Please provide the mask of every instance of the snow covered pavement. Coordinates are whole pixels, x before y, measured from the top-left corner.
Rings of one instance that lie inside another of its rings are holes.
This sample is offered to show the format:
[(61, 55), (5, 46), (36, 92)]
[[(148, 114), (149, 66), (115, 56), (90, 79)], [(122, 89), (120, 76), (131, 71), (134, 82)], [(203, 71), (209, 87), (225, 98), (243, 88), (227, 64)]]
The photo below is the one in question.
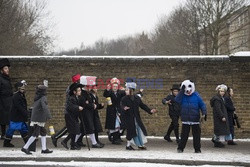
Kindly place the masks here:
[(215, 148), (213, 147), (213, 143), (208, 139), (202, 139), (202, 153), (200, 154), (194, 153), (192, 146), (192, 140), (188, 140), (187, 146), (183, 153), (176, 153), (177, 144), (175, 142), (171, 143), (166, 142), (162, 137), (148, 137), (147, 150), (145, 151), (129, 151), (125, 150), (126, 142), (122, 145), (111, 145), (106, 136), (101, 138), (101, 141), (105, 143), (105, 147), (101, 149), (91, 149), (90, 151), (85, 147), (78, 151), (65, 150), (60, 144), (61, 139), (58, 142), (58, 147), (54, 148), (51, 143), (51, 139), (47, 137), (47, 146), (55, 151), (51, 154), (45, 155), (40, 153), (40, 140), (37, 144), (38, 147), (36, 152), (31, 155), (27, 155), (21, 152), (20, 149), (23, 144), (21, 138), (14, 138), (12, 142), (16, 147), (14, 148), (3, 148), (1, 145), (0, 152), (0, 165), (8, 166), (8, 164), (17, 165), (29, 166), (29, 164), (41, 166), (46, 166), (46, 163), (57, 166), (71, 166), (70, 163), (74, 166), (125, 166), (135, 166), (139, 167), (141, 166), (146, 167), (150, 166), (155, 167), (160, 167), (167, 164), (174, 164), (166, 166), (175, 167), (181, 165), (210, 165), (214, 166), (218, 165), (237, 166), (250, 166), (250, 140), (235, 140), (239, 144), (235, 146), (227, 146), (221, 149)]

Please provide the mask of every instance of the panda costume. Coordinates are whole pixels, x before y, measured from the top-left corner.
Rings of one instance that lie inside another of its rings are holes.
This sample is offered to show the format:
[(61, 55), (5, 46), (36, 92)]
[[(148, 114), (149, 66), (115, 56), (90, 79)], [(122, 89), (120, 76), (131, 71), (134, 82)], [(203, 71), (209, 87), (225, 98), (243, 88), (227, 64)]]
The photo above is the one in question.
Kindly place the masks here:
[[(206, 110), (206, 106), (199, 94), (199, 93), (195, 91), (195, 87), (194, 83), (189, 80), (186, 80), (182, 82), (181, 86), (181, 90), (178, 94), (175, 99), (177, 103), (181, 104), (181, 117), (182, 125), (181, 140), (179, 144), (177, 149), (178, 153), (182, 153), (183, 152), (187, 142), (190, 130), (191, 127), (192, 129), (193, 140), (193, 144), (195, 151), (195, 153), (201, 153), (200, 147), (201, 148), (200, 140), (201, 136), (200, 121), (206, 118), (207, 111)], [(202, 117), (200, 119), (200, 109), (202, 113)]]

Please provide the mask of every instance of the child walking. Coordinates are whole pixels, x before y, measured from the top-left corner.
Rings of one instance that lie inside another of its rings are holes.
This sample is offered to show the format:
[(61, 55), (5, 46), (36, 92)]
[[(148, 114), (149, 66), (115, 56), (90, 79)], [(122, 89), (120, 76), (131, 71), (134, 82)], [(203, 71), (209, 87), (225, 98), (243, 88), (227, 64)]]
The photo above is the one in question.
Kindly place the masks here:
[(32, 135), (27, 142), (23, 147), (21, 150), (23, 152), (27, 154), (32, 154), (28, 148), (35, 140), (39, 135), (40, 133), (41, 137), (41, 144), (42, 148), (41, 153), (45, 154), (54, 152), (46, 148), (46, 133), (45, 124), (48, 119), (51, 119), (51, 114), (49, 110), (46, 96), (47, 92), (47, 87), (43, 85), (38, 85), (36, 91), (36, 95), (35, 95), (33, 107), (31, 117), (31, 121), (30, 126), (33, 126), (34, 128)]

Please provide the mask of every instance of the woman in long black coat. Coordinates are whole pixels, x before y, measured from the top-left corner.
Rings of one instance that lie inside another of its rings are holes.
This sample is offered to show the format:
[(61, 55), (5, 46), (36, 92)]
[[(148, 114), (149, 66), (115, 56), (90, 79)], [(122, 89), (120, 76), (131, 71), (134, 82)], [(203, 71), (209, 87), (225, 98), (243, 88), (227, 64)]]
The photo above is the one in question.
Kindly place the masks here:
[(227, 111), (225, 104), (224, 96), (227, 89), (228, 88), (224, 85), (220, 85), (216, 87), (217, 93), (210, 101), (210, 104), (213, 109), (213, 113), (214, 131), (215, 137), (213, 141), (214, 141), (214, 146), (217, 147), (224, 147), (224, 144), (220, 142), (223, 141), (225, 141), (226, 136), (228, 136), (230, 135), (228, 118)]
[(120, 103), (123, 96), (124, 98), (125, 94), (125, 91), (119, 89), (119, 84), (117, 83), (112, 83), (111, 88), (112, 89), (106, 89), (104, 92), (103, 96), (107, 98), (110, 97), (111, 99), (112, 104), (107, 106), (106, 112), (106, 116), (105, 129), (107, 129), (110, 131), (107, 133), (113, 137), (109, 139), (112, 140), (112, 144), (120, 144), (121, 140), (120, 141), (121, 132), (123, 128), (122, 126), (121, 109)]
[(1, 135), (1, 139), (5, 139), (4, 138), (6, 131), (6, 125), (8, 125), (10, 121), (10, 117), (12, 104), (12, 96), (13, 94), (12, 87), (9, 75), (9, 69), (10, 65), (9, 60), (5, 58), (0, 60), (0, 122), (2, 134)]
[(145, 136), (147, 136), (147, 132), (145, 127), (141, 119), (139, 111), (139, 107), (148, 113), (151, 114), (156, 112), (155, 108), (151, 110), (148, 106), (143, 103), (140, 97), (134, 94), (134, 91), (137, 85), (133, 82), (130, 83), (126, 83), (126, 96), (122, 98), (121, 102), (121, 106), (123, 110), (122, 113), (124, 117), (124, 124), (127, 130), (127, 136), (126, 134), (127, 144), (126, 149), (129, 150), (134, 150), (134, 149), (131, 145), (131, 143), (135, 144), (140, 149), (145, 149), (147, 148), (143, 145), (147, 142)]
[(225, 98), (225, 103), (227, 111), (228, 117), (229, 126), (230, 132), (232, 136), (232, 140), (230, 140), (228, 141), (228, 145), (238, 145), (233, 141), (234, 137), (234, 117), (235, 109), (232, 99), (233, 94), (233, 90), (232, 88), (228, 88)]

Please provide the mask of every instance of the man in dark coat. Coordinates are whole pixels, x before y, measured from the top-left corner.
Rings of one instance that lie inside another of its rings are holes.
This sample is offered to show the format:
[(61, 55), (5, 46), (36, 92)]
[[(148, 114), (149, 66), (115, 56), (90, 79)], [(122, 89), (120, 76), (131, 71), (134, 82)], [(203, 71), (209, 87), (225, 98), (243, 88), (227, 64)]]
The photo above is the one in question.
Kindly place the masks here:
[(103, 96), (107, 98), (110, 98), (110, 102), (107, 107), (106, 112), (106, 116), (105, 129), (108, 129), (108, 135), (113, 136), (109, 138), (112, 140), (112, 144), (121, 144), (122, 140), (120, 139), (123, 129), (121, 125), (122, 125), (121, 112), (121, 108), (120, 104), (122, 97), (124, 97), (126, 95), (124, 90), (120, 90), (119, 88), (120, 86), (120, 82), (117, 78), (113, 78), (110, 82), (110, 85), (107, 86), (107, 89), (105, 89)]
[(93, 86), (90, 92), (92, 93), (90, 94), (94, 103), (96, 104), (96, 109), (94, 111), (94, 121), (93, 119), (94, 123), (95, 131), (95, 136), (97, 143), (98, 143), (103, 146), (105, 145), (103, 143), (99, 141), (98, 133), (103, 132), (103, 131), (99, 115), (98, 110), (103, 109), (104, 107), (104, 103), (99, 103), (99, 99), (97, 95), (97, 86)]
[(28, 138), (28, 127), (26, 123), (28, 118), (27, 103), (25, 96), (25, 86), (27, 85), (25, 81), (23, 80), (24, 81), (17, 82), (15, 85), (15, 87), (17, 91), (13, 96), (13, 104), (11, 114), (11, 119), (9, 127), (7, 131), (3, 146), (6, 147), (14, 147), (14, 145), (10, 143), (12, 139), (14, 133), (17, 129), (19, 131), (25, 143), (27, 142)]
[(162, 102), (165, 106), (167, 104), (169, 107), (169, 115), (172, 121), (168, 129), (167, 134), (163, 138), (169, 142), (173, 142), (172, 141), (170, 137), (171, 131), (172, 133), (173, 129), (176, 137), (176, 141), (178, 144), (179, 140), (179, 125), (178, 121), (179, 121), (181, 106), (175, 100), (175, 98), (179, 92), (180, 88), (179, 89), (180, 85), (178, 84), (174, 84), (171, 89), (171, 94), (170, 94), (165, 98), (162, 101)]
[(6, 58), (0, 60), (0, 122), (2, 134), (1, 135), (1, 139), (5, 139), (4, 138), (6, 131), (6, 125), (9, 125), (10, 120), (10, 116), (12, 104), (12, 94), (13, 96), (11, 81), (10, 82), (9, 71), (10, 63), (8, 59)]
[[(77, 75), (73, 75), (72, 78), (72, 84), (70, 85), (67, 87), (66, 92), (66, 99), (64, 113), (65, 114), (67, 113), (66, 108), (67, 110), (67, 101), (68, 101), (70, 96), (69, 93), (70, 92), (69, 87), (73, 84), (75, 83), (79, 83), (80, 81), (80, 74), (75, 74)], [(55, 147), (57, 147), (57, 140), (61, 138), (62, 136), (66, 135), (68, 131), (67, 132), (67, 128), (66, 126), (64, 127), (55, 134), (51, 136), (52, 142)], [(65, 142), (66, 144), (70, 138), (66, 138), (65, 140), (64, 138), (64, 143), (60, 143), (65, 146)], [(78, 142), (77, 144), (80, 146), (86, 146), (82, 143)]]
[(76, 83), (74, 83), (70, 86), (70, 90), (69, 94), (70, 96), (67, 100), (67, 106), (65, 115), (65, 119), (67, 130), (69, 134), (62, 142), (63, 145), (66, 149), (67, 147), (67, 143), (68, 139), (66, 138), (70, 138), (71, 140), (71, 150), (79, 150), (81, 147), (77, 145), (75, 139), (77, 134), (80, 134), (80, 125), (78, 120), (79, 118), (79, 112), (82, 111), (83, 111), (83, 107), (79, 105), (79, 98), (81, 95), (81, 89), (80, 84)]
[(213, 114), (214, 130), (214, 134), (215, 136), (213, 140), (215, 148), (216, 147), (221, 147), (219, 148), (226, 146), (220, 141), (225, 141), (225, 137), (230, 135), (229, 125), (228, 120), (227, 110), (225, 105), (224, 96), (227, 89), (227, 87), (226, 86), (222, 84), (223, 85), (218, 85), (216, 89), (217, 93), (210, 101), (210, 104), (213, 109)]
[[(97, 106), (94, 101), (90, 92), (90, 91), (94, 85), (95, 86), (96, 84), (95, 79), (96, 81), (96, 77), (90, 76), (81, 76), (80, 80), (80, 84), (84, 85), (83, 86), (82, 94), (79, 101), (80, 101), (80, 105), (85, 109), (82, 110), (84, 111), (80, 113), (80, 118), (85, 128), (86, 134), (88, 134), (91, 140), (92, 144), (92, 148), (103, 148), (104, 146), (97, 142), (96, 138), (95, 137), (95, 127), (96, 129), (94, 122), (94, 112), (97, 108)], [(90, 82), (90, 80), (92, 81), (93, 78), (94, 80), (93, 82)], [(83, 131), (82, 133), (84, 133)]]
[(127, 82), (126, 85), (126, 93), (127, 95), (122, 98), (121, 103), (121, 108), (123, 109), (124, 123), (125, 127), (127, 131), (126, 140), (127, 138), (127, 143), (126, 150), (134, 150), (134, 149), (131, 145), (131, 143), (135, 144), (140, 149), (146, 149), (145, 145), (146, 141), (147, 132), (145, 127), (141, 119), (139, 111), (139, 107), (146, 111), (147, 113), (152, 114), (156, 112), (155, 108), (151, 110), (148, 106), (144, 104), (139, 96), (134, 94), (134, 92), (136, 88), (136, 83), (132, 82)]

